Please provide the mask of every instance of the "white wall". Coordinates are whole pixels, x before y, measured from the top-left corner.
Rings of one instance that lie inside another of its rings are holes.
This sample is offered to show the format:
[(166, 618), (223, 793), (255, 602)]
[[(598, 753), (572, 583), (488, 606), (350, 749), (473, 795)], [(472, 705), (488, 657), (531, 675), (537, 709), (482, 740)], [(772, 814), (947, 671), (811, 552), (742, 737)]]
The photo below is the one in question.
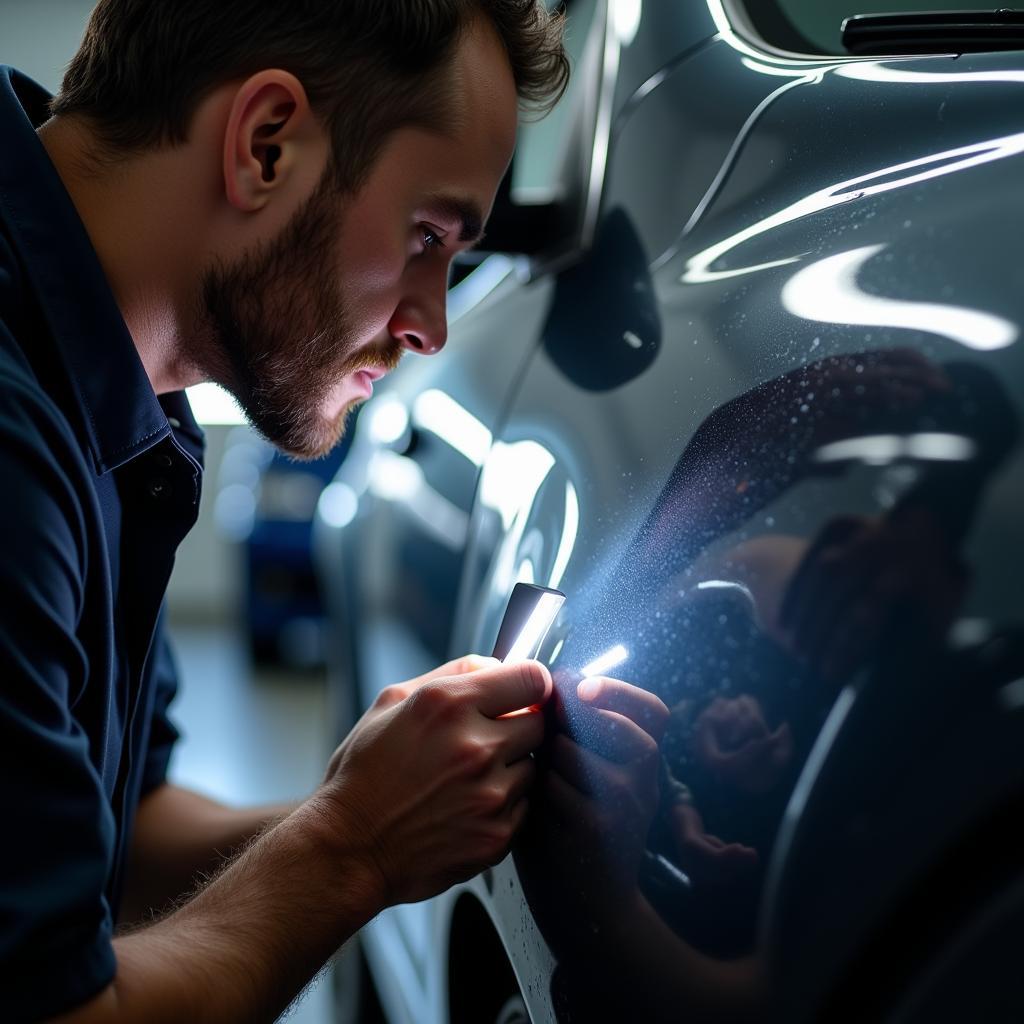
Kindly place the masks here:
[(13, 65), (52, 91), (59, 85), (65, 65), (77, 48), (93, 4), (90, 0), (0, 0), (0, 63)]

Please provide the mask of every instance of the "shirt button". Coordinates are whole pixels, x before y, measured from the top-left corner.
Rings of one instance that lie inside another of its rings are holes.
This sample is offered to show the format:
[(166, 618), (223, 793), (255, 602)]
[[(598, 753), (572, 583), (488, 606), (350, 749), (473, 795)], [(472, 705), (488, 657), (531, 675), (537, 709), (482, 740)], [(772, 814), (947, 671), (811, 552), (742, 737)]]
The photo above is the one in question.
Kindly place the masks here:
[(162, 468), (166, 469), (172, 467), (172, 460), (170, 456), (166, 454), (159, 454), (155, 460), (157, 465)]
[(165, 478), (153, 478), (148, 485), (148, 492), (153, 499), (162, 501), (170, 497), (172, 490), (170, 483)]

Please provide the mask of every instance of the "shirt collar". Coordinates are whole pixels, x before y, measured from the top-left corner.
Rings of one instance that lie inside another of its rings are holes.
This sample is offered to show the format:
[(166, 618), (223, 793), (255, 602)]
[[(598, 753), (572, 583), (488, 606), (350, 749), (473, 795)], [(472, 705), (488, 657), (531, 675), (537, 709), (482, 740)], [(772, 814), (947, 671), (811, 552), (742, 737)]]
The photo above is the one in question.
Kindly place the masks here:
[(0, 162), (0, 213), (18, 249), (27, 276), (37, 294), (41, 311), (68, 365), (74, 388), (84, 409), (89, 446), (98, 473), (110, 472), (171, 434), (192, 454), (202, 449), (203, 436), (182, 391), (157, 398), (80, 217), (34, 128), (49, 118), (49, 93), (12, 68), (0, 66), (0, 136), (3, 140), (3, 158)]

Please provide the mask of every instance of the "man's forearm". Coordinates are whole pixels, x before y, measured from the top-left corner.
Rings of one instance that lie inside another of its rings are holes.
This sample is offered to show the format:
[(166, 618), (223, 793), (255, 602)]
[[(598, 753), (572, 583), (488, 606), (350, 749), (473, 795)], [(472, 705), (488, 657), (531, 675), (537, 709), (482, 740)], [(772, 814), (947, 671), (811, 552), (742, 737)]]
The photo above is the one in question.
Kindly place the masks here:
[(327, 824), (311, 801), (254, 842), (185, 906), (152, 926), (114, 940), (118, 966), (116, 979), (95, 1001), (60, 1020), (62, 1024), (175, 1024), (186, 1019), (192, 1024), (222, 1024), (226, 1021), (272, 1022), (337, 949), (383, 906), (384, 898), (368, 852), (359, 846), (359, 836), (340, 835), (336, 823)]
[(281, 805), (240, 809), (230, 808), (191, 791), (166, 783), (141, 800), (137, 813), (130, 858), (122, 900), (121, 923), (141, 921), (153, 911), (161, 911), (173, 900), (194, 889), (198, 878), (216, 871), (224, 861), (262, 831), (285, 818), (298, 805)]

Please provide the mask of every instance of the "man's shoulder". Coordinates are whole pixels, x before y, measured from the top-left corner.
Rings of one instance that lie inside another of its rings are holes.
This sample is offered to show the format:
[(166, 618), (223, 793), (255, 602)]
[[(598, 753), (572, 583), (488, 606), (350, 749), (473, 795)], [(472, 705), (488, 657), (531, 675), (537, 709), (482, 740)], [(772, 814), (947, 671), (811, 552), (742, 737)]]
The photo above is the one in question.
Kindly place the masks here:
[(40, 379), (33, 365), (43, 345), (47, 343), (48, 330), (16, 252), (0, 221), (0, 437), (9, 438), (12, 427), (20, 431), (32, 424), (49, 438), (49, 443), (71, 443), (77, 452), (73, 433), (65, 416)]
[(7, 235), (2, 221), (0, 221), (0, 376), (17, 378), (31, 372), (19, 335), (25, 333), (30, 319), (31, 301), (21, 264)]

